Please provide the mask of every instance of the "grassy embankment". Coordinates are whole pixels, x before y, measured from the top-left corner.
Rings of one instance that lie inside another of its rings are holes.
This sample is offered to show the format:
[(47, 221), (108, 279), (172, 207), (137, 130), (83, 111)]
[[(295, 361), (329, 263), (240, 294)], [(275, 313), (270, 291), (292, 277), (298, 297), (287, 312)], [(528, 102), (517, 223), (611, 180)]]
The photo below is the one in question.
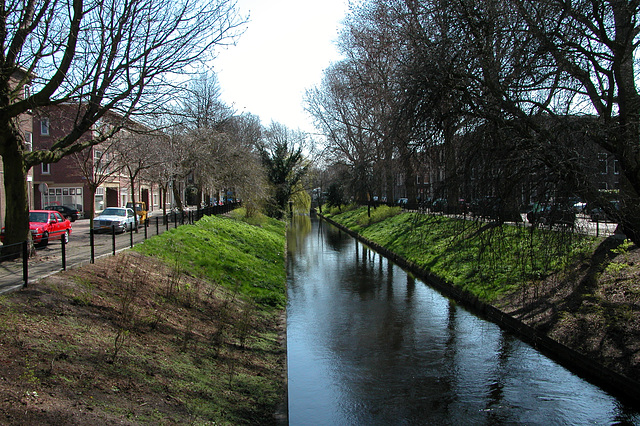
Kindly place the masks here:
[(618, 238), (596, 238), (561, 230), (552, 230), (510, 225), (497, 226), (489, 223), (427, 214), (402, 213), (399, 208), (378, 208), (368, 217), (366, 208), (349, 207), (341, 209), (323, 209), (324, 213), (332, 219), (452, 284), (473, 294), (481, 300), (495, 306), (559, 343), (630, 379), (625, 385), (627, 389), (640, 389), (640, 249), (629, 241)]
[(392, 208), (383, 206), (371, 210), (371, 217), (368, 216), (366, 207), (346, 206), (341, 208), (323, 209), (326, 216), (449, 282), (472, 293), (485, 302), (491, 302), (518, 287), (529, 285), (563, 268), (580, 258), (591, 255), (598, 239), (567, 232), (561, 232), (505, 225), (499, 226), (479, 221), (456, 219), (444, 216), (412, 213), (402, 213), (399, 207)]
[(284, 349), (279, 337), (282, 310), (285, 304), (285, 224), (262, 217), (252, 225), (239, 220), (208, 216), (194, 225), (186, 225), (149, 240), (132, 251), (53, 276), (26, 289), (0, 298), (0, 424), (274, 424), (277, 406), (284, 402)]

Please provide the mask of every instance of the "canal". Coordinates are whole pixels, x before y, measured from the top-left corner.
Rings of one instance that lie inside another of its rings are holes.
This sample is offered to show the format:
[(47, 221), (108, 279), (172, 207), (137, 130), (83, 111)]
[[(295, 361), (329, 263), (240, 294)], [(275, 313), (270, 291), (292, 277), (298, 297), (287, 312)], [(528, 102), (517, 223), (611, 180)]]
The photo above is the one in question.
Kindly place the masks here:
[(640, 424), (640, 413), (593, 385), (578, 377), (497, 326), (474, 315), (407, 273), (399, 267), (329, 224), (306, 217), (297, 217), (288, 235), (288, 283), (287, 338), (289, 418), (290, 425), (384, 425), (419, 424)]

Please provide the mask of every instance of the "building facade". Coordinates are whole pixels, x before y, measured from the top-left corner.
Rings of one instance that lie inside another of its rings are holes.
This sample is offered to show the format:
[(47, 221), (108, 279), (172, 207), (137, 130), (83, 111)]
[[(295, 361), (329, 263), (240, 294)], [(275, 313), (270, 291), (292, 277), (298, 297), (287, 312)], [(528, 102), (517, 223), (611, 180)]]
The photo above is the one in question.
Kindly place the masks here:
[[(116, 167), (105, 147), (110, 141), (86, 149), (81, 153), (69, 155), (54, 163), (43, 163), (33, 168), (33, 208), (38, 209), (51, 205), (66, 205), (74, 207), (84, 215), (89, 213), (92, 203), (96, 213), (107, 207), (123, 206), (132, 199), (129, 179), (120, 172), (114, 172), (111, 168)], [(49, 149), (58, 140), (71, 132), (74, 127), (73, 119), (77, 112), (77, 105), (60, 105), (55, 107), (43, 108), (35, 112), (33, 117), (35, 128), (32, 136), (34, 149)], [(151, 183), (138, 178), (135, 185), (135, 200), (145, 202), (149, 211), (159, 208), (158, 204), (157, 187)], [(100, 183), (93, 198), (89, 186), (89, 180)], [(92, 138), (92, 132), (87, 132), (81, 139)], [(100, 178), (102, 173), (106, 178)]]

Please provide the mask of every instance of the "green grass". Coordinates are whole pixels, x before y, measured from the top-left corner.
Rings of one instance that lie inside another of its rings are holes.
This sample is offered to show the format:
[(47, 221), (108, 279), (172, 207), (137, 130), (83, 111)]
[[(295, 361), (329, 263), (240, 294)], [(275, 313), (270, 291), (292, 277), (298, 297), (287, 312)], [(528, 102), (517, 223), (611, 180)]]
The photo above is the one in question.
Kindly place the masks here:
[(363, 218), (367, 215), (366, 206), (330, 217), (335, 221), (453, 284), (474, 294), (481, 299), (489, 302), (523, 284), (546, 276), (565, 267), (579, 257), (590, 255), (597, 239), (574, 234), (506, 225), (490, 226), (486, 223), (445, 217), (411, 213), (391, 214), (380, 221), (367, 223)]
[[(195, 225), (185, 225), (171, 230), (157, 237), (147, 240), (143, 244), (136, 246), (135, 250), (148, 255), (153, 255), (173, 264), (177, 262), (183, 271), (197, 277), (203, 277), (210, 281), (237, 291), (259, 304), (279, 308), (285, 307), (285, 259), (284, 252), (285, 224), (264, 216), (242, 220), (216, 216), (202, 218)], [(236, 213), (237, 218), (244, 217)]]
[[(247, 218), (239, 211), (228, 217), (207, 217), (192, 225), (185, 225), (151, 238), (134, 249), (149, 257), (127, 252), (33, 283), (29, 292), (16, 292), (0, 297), (0, 346), (12, 363), (0, 363), (0, 374), (10, 385), (3, 390), (7, 397), (2, 409), (21, 424), (49, 424), (86, 406), (99, 418), (115, 417), (113, 421), (128, 421), (137, 424), (179, 424), (202, 425), (275, 424), (274, 414), (285, 400), (284, 365), (285, 353), (281, 344), (282, 310), (285, 305), (285, 224), (262, 216)], [(25, 397), (25, 390), (32, 401), (45, 394), (53, 407), (49, 412), (36, 403), (15, 408), (6, 401), (17, 401)], [(66, 391), (74, 388), (74, 398), (69, 398)]]

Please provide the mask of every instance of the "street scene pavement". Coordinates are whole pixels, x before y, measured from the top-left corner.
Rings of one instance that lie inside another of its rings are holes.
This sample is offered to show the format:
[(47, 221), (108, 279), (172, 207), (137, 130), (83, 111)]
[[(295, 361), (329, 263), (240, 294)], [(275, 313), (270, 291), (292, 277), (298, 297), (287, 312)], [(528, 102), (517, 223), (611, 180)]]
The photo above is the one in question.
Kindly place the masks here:
[[(36, 254), (29, 259), (28, 266), (28, 282), (32, 282), (63, 270), (62, 243), (56, 240), (50, 242), (46, 247), (36, 247)], [(89, 219), (79, 219), (72, 223), (72, 231), (68, 243), (65, 247), (65, 265), (67, 269), (91, 262), (91, 255)], [(14, 260), (10, 259), (0, 262), (0, 294), (13, 291), (23, 286), (23, 260), (19, 258)], [(96, 233), (94, 237), (94, 259), (114, 254), (114, 236), (110, 233)], [(145, 240), (145, 227), (140, 225), (138, 232), (115, 234), (115, 253), (121, 251)], [(162, 218), (151, 217), (147, 229), (147, 238), (167, 230), (167, 225), (163, 223)], [(175, 224), (170, 222), (168, 228), (173, 228)]]

